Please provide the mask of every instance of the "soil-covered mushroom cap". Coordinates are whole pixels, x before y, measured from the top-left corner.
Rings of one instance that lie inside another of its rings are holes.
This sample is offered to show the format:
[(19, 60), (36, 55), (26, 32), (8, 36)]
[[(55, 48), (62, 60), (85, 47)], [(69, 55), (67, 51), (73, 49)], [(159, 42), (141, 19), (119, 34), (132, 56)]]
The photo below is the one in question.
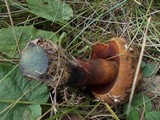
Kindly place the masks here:
[(42, 81), (48, 85), (49, 86), (53, 87), (62, 85), (67, 84), (68, 81), (71, 75), (71, 70), (72, 66), (77, 66), (77, 63), (73, 61), (75, 61), (74, 57), (73, 57), (69, 54), (62, 48), (58, 46), (54, 43), (52, 41), (41, 38), (40, 39), (36, 39), (31, 41), (30, 42), (22, 52), (21, 54), (20, 65), (21, 70), (23, 74), (24, 75), (28, 77), (37, 79), (38, 80)]

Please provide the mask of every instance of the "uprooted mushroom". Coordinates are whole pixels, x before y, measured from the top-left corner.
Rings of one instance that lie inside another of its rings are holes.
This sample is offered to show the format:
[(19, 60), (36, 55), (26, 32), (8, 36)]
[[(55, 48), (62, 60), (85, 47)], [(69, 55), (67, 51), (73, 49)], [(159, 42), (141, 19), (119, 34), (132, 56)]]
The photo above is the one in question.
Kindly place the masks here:
[[(90, 60), (84, 60), (76, 59), (65, 51), (65, 50), (48, 40), (38, 39), (31, 41), (26, 47), (23, 51), (21, 56), (20, 65), (22, 71), (24, 75), (29, 77), (34, 78), (41, 80), (50, 86), (54, 87), (58, 85), (67, 84), (71, 86), (89, 86), (93, 94), (96, 98), (109, 104), (120, 104), (125, 102), (128, 100), (131, 90), (132, 84), (136, 69), (138, 61), (138, 53), (136, 49), (127, 43), (125, 39), (117, 37), (110, 39), (107, 44), (103, 44), (99, 43), (93, 46), (92, 54)], [(136, 86), (141, 79), (142, 75), (140, 70), (136, 83)]]

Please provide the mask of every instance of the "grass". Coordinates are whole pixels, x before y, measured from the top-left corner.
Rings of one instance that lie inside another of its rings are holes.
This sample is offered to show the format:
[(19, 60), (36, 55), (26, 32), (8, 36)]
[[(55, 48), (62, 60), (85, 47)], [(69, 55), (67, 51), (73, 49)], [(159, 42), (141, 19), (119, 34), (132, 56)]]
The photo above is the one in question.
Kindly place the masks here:
[[(142, 58), (139, 63), (141, 63), (141, 60), (147, 64), (155, 64), (156, 68), (155, 69), (150, 77), (153, 78), (156, 76), (159, 76), (160, 72), (159, 70), (160, 66), (160, 40), (159, 42), (160, 34), (160, 17), (159, 19), (160, 11), (160, 2), (157, 0), (145, 0), (147, 1), (139, 0), (140, 1), (132, 0), (92, 0), (88, 1), (76, 0), (66, 0), (65, 2), (69, 4), (72, 8), (74, 12), (74, 17), (65, 23), (53, 22), (42, 18), (31, 13), (32, 12), (26, 8), (25, 1), (17, 1), (16, 4), (12, 4), (5, 2), (0, 1), (0, 28), (6, 28), (11, 26), (14, 33), (14, 26), (21, 26), (34, 25), (38, 29), (55, 32), (55, 34), (61, 37), (61, 38), (58, 44), (60, 45), (77, 58), (89, 59), (91, 53), (92, 45), (99, 42), (104, 43), (111, 38), (117, 36), (126, 38), (130, 44), (132, 44), (140, 50), (143, 48), (141, 55)], [(49, 116), (55, 114), (55, 115), (50, 117), (50, 119), (62, 119), (64, 116), (73, 117), (73, 115), (80, 118), (87, 119), (127, 119), (122, 109), (124, 105), (109, 107), (91, 97), (87, 90), (79, 90), (72, 88), (65, 88), (61, 91), (57, 91), (57, 96), (62, 97), (61, 99), (56, 101), (51, 99), (50, 102), (55, 104), (51, 108), (47, 109), (49, 105), (43, 105), (44, 111), (42, 117), (46, 117), (49, 118)], [(141, 93), (149, 96), (151, 100), (155, 98), (159, 98), (159, 93), (150, 95), (152, 87), (150, 90), (144, 88), (143, 84), (146, 84), (145, 78), (142, 83), (143, 88), (140, 86), (137, 93), (134, 92), (134, 86), (132, 94), (137, 94)], [(154, 109), (160, 111), (160, 104), (158, 104)], [(17, 39), (15, 34), (15, 41), (18, 45)], [(160, 85), (155, 86), (160, 88)], [(152, 83), (153, 81), (156, 79), (152, 79)], [(132, 96), (130, 102), (130, 104), (132, 100)], [(18, 104), (17, 100), (15, 104)], [(2, 57), (2, 62), (4, 60)], [(154, 102), (151, 104), (155, 104)]]

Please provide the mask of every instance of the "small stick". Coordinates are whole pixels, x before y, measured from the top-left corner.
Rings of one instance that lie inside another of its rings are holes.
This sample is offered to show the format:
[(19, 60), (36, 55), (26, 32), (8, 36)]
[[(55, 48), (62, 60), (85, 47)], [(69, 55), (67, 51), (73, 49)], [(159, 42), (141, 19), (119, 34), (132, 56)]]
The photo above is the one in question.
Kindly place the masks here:
[(143, 56), (146, 43), (146, 38), (148, 30), (149, 24), (151, 20), (151, 17), (149, 17), (146, 28), (145, 33), (143, 39), (142, 48), (141, 49), (140, 56), (138, 62), (137, 68), (135, 74), (132, 87), (130, 96), (127, 110), (127, 115), (129, 115), (129, 112), (131, 105), (134, 93), (136, 85), (136, 80), (137, 82), (138, 75), (140, 68), (140, 67), (142, 60)]
[(110, 113), (111, 113), (115, 120), (120, 120), (113, 110), (111, 108), (107, 103), (104, 103), (104, 104)]

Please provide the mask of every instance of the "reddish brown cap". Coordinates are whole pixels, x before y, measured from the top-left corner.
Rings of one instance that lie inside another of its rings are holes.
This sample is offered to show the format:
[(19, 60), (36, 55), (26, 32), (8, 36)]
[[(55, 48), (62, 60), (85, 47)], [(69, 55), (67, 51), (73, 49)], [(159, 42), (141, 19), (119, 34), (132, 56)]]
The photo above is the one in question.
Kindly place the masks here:
[[(103, 101), (109, 104), (118, 104), (126, 102), (129, 98), (129, 97), (131, 90), (132, 84), (137, 66), (138, 60), (138, 53), (136, 49), (129, 45), (125, 39), (117, 37), (113, 38), (112, 38), (107, 45), (103, 44), (98, 44), (94, 46), (93, 47), (92, 59), (98, 59), (96, 58), (107, 59), (113, 61), (115, 61), (118, 65), (118, 72), (115, 80), (111, 84), (107, 84), (102, 86), (91, 86), (94, 96), (102, 101)], [(139, 72), (139, 75), (136, 84), (137, 85), (140, 80), (141, 80), (142, 76), (141, 72)]]

